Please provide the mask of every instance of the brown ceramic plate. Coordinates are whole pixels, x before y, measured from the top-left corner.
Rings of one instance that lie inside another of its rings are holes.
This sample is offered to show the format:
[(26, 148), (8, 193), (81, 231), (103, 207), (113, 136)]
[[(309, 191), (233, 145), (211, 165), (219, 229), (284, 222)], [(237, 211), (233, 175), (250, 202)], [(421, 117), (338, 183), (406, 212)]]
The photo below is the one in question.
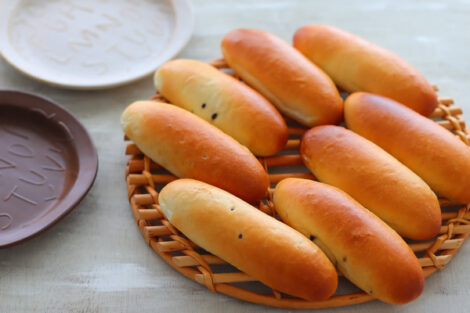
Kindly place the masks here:
[(98, 164), (97, 154), (90, 137), (82, 124), (67, 110), (47, 99), (31, 94), (15, 91), (0, 91), (0, 248), (18, 243), (35, 235), (57, 222), (75, 207), (87, 193), (95, 180)]

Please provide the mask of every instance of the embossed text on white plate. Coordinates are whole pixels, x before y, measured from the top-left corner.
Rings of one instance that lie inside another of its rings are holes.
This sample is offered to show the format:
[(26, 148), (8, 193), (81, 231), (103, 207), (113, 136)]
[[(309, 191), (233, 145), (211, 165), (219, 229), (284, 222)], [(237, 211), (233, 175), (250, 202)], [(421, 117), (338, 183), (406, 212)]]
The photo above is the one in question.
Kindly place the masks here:
[(119, 0), (107, 1), (85, 0), (63, 0), (59, 1), (45, 0), (38, 1), (20, 0), (9, 18), (8, 25), (9, 41), (25, 62), (60, 77), (66, 78), (101, 79), (125, 75), (131, 75), (133, 71), (138, 72), (145, 68), (149, 61), (158, 56), (168, 43), (173, 27), (174, 19), (170, 0), (158, 1), (143, 1)]

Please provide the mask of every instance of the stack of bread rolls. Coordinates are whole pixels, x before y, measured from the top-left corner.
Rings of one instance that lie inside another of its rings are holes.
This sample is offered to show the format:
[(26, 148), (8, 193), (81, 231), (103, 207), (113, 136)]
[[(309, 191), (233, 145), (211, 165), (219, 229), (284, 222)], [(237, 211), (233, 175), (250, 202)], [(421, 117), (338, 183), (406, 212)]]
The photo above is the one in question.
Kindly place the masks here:
[[(437, 106), (437, 97), (431, 85), (414, 67), (393, 53), (337, 28), (321, 25), (306, 25), (295, 33), (292, 45), (267, 32), (253, 29), (237, 29), (225, 35), (221, 45), (224, 58), (238, 79), (203, 62), (192, 60), (176, 60), (165, 63), (154, 75), (156, 91), (169, 102), (138, 101), (130, 105), (121, 116), (123, 132), (148, 156), (180, 179), (166, 185), (160, 192), (159, 204), (168, 221), (196, 244), (276, 290), (311, 301), (327, 300), (337, 289), (337, 270), (364, 291), (385, 302), (397, 304), (407, 303), (418, 297), (423, 290), (424, 276), (419, 262), (402, 237), (418, 240), (430, 239), (438, 235), (441, 225), (441, 212), (437, 194), (464, 203), (470, 203), (470, 149), (451, 133), (427, 118)], [(286, 123), (280, 113), (310, 128), (302, 137), (299, 152), (304, 163), (318, 181), (288, 178), (278, 183), (273, 192), (273, 205), (280, 219), (266, 215), (253, 206), (267, 195), (270, 181), (263, 164), (256, 158), (274, 155), (285, 146), (288, 136)], [(350, 94), (343, 103), (336, 86)], [(338, 126), (344, 119), (346, 127)]]

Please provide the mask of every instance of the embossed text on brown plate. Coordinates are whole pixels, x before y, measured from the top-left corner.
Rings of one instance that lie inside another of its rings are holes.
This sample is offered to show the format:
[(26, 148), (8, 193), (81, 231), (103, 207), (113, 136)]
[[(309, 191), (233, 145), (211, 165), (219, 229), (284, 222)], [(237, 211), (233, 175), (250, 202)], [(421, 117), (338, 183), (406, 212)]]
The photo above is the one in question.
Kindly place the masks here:
[(97, 172), (98, 161), (96, 151), (87, 132), (81, 123), (69, 112), (47, 99), (31, 94), (15, 91), (0, 91), (0, 247), (9, 246), (31, 237), (56, 222), (78, 204), (92, 186)]

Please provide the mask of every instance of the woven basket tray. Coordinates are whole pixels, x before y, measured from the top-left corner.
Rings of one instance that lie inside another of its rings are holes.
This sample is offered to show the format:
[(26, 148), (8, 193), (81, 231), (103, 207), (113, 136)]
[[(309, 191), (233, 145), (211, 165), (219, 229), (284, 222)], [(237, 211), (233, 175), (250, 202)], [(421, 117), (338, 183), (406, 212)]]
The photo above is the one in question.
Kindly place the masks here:
[[(135, 219), (146, 241), (156, 253), (183, 275), (205, 286), (212, 291), (221, 293), (250, 302), (285, 308), (322, 308), (343, 306), (370, 301), (375, 298), (354, 287), (344, 279), (340, 277), (338, 292), (328, 300), (319, 302), (311, 302), (283, 294), (266, 286), (217, 257), (199, 248), (182, 234), (165, 219), (158, 204), (158, 192), (166, 184), (177, 178), (152, 161), (139, 150), (135, 144), (129, 143), (126, 148), (126, 154), (130, 156), (126, 169), (126, 178), (129, 200)], [(452, 202), (444, 198), (438, 198), (441, 205), (443, 223), (439, 236), (430, 241), (412, 242), (408, 241), (409, 245), (418, 257), (426, 277), (443, 268), (453, 257), (470, 235), (470, 205)], [(273, 186), (286, 177), (316, 179), (303, 164), (298, 150), (301, 136), (308, 128), (289, 127), (289, 139), (282, 152), (272, 156), (259, 158), (269, 175), (271, 186), (265, 198), (258, 204), (258, 208), (267, 214), (275, 216), (272, 201)], [(437, 123), (452, 132), (468, 145), (470, 140), (464, 121), (461, 117), (462, 111), (459, 107), (453, 105), (453, 100), (449, 98), (439, 98), (439, 105), (430, 117)], [(222, 58), (209, 63), (218, 69), (229, 68)], [(157, 94), (151, 99), (168, 102)]]

